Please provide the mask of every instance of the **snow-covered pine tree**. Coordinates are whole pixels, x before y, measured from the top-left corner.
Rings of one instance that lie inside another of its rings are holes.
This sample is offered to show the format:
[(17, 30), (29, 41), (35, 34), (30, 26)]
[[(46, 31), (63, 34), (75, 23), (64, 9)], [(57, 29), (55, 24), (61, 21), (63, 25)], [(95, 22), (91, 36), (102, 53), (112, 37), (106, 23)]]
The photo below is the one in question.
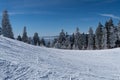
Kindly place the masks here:
[(87, 46), (87, 44), (86, 37), (87, 39), (86, 34), (82, 33), (84, 34), (81, 34), (81, 40), (82, 46), (82, 50), (85, 50)]
[(56, 48), (60, 49), (61, 47), (60, 43), (58, 41), (58, 39), (54, 46)]
[(59, 35), (58, 39), (58, 43), (60, 43), (59, 47), (60, 45), (60, 48), (63, 48), (61, 49), (65, 48), (65, 44), (66, 36), (64, 30), (62, 29)]
[(65, 45), (66, 49), (71, 49), (71, 47), (70, 36), (66, 34)]
[(119, 39), (120, 41), (120, 20), (117, 27), (118, 32), (117, 30), (118, 41)]
[(62, 44), (65, 40), (65, 33), (63, 29), (62, 29), (59, 35), (59, 42)]
[(117, 32), (116, 27), (111, 27), (110, 32), (111, 33), (110, 38), (110, 48), (114, 48), (116, 44), (115, 43), (117, 40)]
[(14, 35), (12, 31), (12, 29), (9, 19), (8, 11), (6, 9), (4, 12), (3, 10), (2, 23), (2, 35), (9, 38), (14, 39)]
[(74, 41), (74, 49), (80, 49), (81, 51), (82, 47), (82, 37), (79, 31), (79, 30), (78, 26), (76, 29)]
[(92, 28), (90, 26), (89, 30), (88, 39), (88, 48), (87, 49), (89, 50), (93, 50), (94, 48), (94, 34)]
[(74, 32), (70, 37), (71, 49), (73, 49), (74, 41), (75, 39)]
[(28, 35), (27, 37), (26, 25), (23, 30), (22, 41), (28, 43)]
[(107, 30), (105, 26), (103, 29), (103, 30), (102, 43), (102, 47), (103, 49), (107, 49), (108, 48), (107, 45)]
[[(109, 22), (107, 20), (105, 24), (105, 29), (103, 30), (107, 30), (106, 31), (107, 40), (106, 38), (107, 42), (106, 40), (107, 43), (107, 48), (110, 48), (110, 31)], [(104, 45), (105, 45), (105, 44), (104, 43)]]
[(35, 45), (39, 45), (39, 37), (37, 32), (35, 33), (34, 34), (33, 38), (34, 44)]
[(107, 30), (107, 46), (108, 48), (112, 48), (115, 47), (115, 43), (116, 39), (115, 29), (112, 18), (106, 23), (106, 26), (105, 26)]
[(96, 49), (102, 49), (102, 45), (103, 43), (102, 44), (103, 32), (103, 25), (100, 23), (99, 23), (97, 28), (95, 32), (95, 43)]
[(80, 35), (79, 28), (77, 26), (76, 31), (74, 34), (74, 42), (73, 49), (78, 50), (79, 50), (78, 42), (79, 40)]

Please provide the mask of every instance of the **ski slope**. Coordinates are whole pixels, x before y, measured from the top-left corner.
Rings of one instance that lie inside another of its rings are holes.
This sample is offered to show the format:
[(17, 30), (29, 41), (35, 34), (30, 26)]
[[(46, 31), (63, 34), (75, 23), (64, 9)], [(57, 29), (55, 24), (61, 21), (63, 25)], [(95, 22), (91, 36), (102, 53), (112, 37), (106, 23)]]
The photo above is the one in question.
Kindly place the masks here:
[(120, 80), (120, 50), (119, 48), (108, 50), (85, 50), (87, 51), (80, 50), (82, 51), (76, 50), (62, 50), (47, 48), (34, 46), (21, 42), (14, 40), (13, 40), (0, 36), (0, 80)]

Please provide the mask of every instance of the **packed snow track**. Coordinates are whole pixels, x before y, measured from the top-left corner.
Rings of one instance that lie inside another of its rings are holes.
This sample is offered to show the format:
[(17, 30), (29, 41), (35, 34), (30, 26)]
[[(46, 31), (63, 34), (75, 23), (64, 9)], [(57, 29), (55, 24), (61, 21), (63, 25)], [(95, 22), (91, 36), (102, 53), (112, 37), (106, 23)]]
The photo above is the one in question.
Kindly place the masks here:
[(84, 50), (63, 50), (47, 48), (29, 45), (19, 41), (13, 40), (0, 36), (0, 80), (120, 80), (120, 50), (119, 48), (108, 50), (88, 50), (82, 51)]

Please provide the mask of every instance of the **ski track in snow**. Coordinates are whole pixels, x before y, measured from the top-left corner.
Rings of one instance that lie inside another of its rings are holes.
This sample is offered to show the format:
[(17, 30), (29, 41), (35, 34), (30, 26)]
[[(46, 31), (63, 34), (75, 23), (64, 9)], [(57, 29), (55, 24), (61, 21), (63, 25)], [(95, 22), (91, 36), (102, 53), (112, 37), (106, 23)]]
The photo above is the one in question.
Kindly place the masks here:
[(13, 40), (0, 36), (0, 80), (120, 80), (120, 50), (119, 48), (108, 50), (85, 50), (87, 51), (79, 50), (62, 50), (49, 48), (33, 46), (25, 43), (14, 40)]

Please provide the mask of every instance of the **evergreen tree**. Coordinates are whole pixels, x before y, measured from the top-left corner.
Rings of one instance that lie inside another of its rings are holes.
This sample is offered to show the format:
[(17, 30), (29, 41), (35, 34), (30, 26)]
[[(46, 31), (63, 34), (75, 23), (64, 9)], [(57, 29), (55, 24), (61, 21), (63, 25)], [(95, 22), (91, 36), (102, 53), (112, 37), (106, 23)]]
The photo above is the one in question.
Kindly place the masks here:
[(60, 43), (59, 47), (60, 45), (60, 48), (65, 48), (65, 44), (66, 36), (63, 29), (62, 29), (59, 35), (58, 42), (59, 43)]
[(102, 43), (102, 47), (103, 49), (107, 49), (108, 48), (107, 41), (108, 41), (107, 38), (107, 30), (105, 26), (103, 29), (103, 30)]
[(82, 40), (81, 38), (82, 50), (85, 50), (87, 46), (87, 39), (85, 38), (87, 38), (86, 34), (83, 33), (81, 36)]
[(116, 36), (114, 32), (115, 32), (115, 29), (112, 18), (107, 22), (106, 23), (105, 27), (107, 31), (107, 46), (108, 48), (112, 48), (115, 47)]
[(90, 50), (94, 49), (94, 34), (92, 28), (90, 26), (88, 37), (88, 49)]
[(43, 37), (40, 42), (41, 47), (42, 46), (46, 46), (45, 43), (45, 41)]
[(95, 42), (96, 44), (95, 39), (95, 35), (94, 33), (93, 40), (93, 49), (96, 49), (96, 45)]
[(23, 32), (22, 41), (28, 43), (28, 38), (26, 29), (26, 25), (23, 30)]
[(10, 24), (8, 12), (5, 10), (4, 12), (3, 10), (2, 23), (2, 35), (9, 38), (14, 39), (14, 36), (12, 30), (11, 24)]
[(60, 43), (59, 43), (57, 39), (57, 42), (56, 42), (54, 47), (60, 49), (61, 47)]
[(65, 39), (65, 37), (66, 37), (63, 29), (62, 29), (59, 35), (59, 42), (60, 44), (64, 43)]
[(33, 36), (34, 44), (35, 45), (39, 45), (39, 37), (37, 32), (35, 33), (34, 34), (34, 38)]
[(105, 26), (105, 28), (107, 37), (106, 41), (107, 39), (106, 43), (107, 41), (107, 48), (110, 48), (110, 38), (109, 40), (110, 35), (109, 28), (110, 30), (109, 26), (109, 22), (106, 21)]
[(85, 49), (89, 48), (88, 47), (88, 36), (89, 34), (84, 35), (86, 36), (86, 42)]
[(96, 30), (95, 35), (95, 45), (97, 49), (102, 49), (102, 46), (103, 42), (102, 44), (103, 32), (103, 26), (100, 22)]
[(78, 26), (76, 29), (75, 36), (74, 45), (74, 49), (82, 49), (82, 37), (79, 31), (79, 30)]
[(20, 35), (17, 37), (18, 42), (19, 41), (22, 41), (22, 39)]
[(73, 40), (75, 40), (75, 36), (73, 32), (72, 36), (70, 36), (71, 48), (72, 50), (73, 48), (73, 46), (75, 41)]
[(118, 40), (120, 40), (120, 21), (119, 21), (117, 29), (117, 32)]
[(65, 45), (66, 50), (67, 49), (71, 49), (71, 47), (70, 36), (66, 34)]
[(115, 26), (111, 27), (110, 32), (110, 48), (114, 48), (115, 47), (115, 43), (117, 39), (117, 32), (115, 27), (113, 27)]

